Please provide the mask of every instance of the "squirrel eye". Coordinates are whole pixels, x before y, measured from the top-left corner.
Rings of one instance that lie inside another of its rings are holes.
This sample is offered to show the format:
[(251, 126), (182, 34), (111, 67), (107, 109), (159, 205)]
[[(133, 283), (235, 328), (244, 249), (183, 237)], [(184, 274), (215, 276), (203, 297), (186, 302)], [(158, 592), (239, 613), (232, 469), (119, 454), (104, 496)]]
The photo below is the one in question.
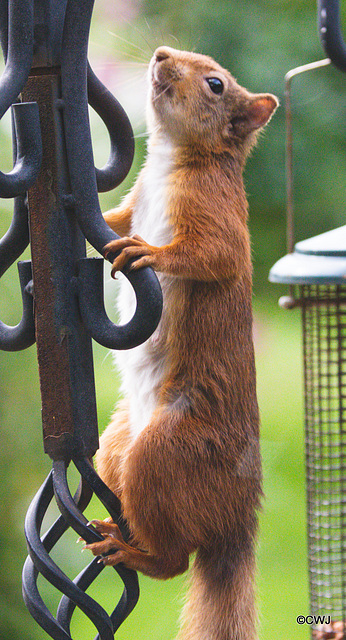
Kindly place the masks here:
[(222, 94), (224, 87), (223, 83), (222, 82), (219, 78), (207, 78), (207, 82), (210, 88), (213, 93), (218, 95)]

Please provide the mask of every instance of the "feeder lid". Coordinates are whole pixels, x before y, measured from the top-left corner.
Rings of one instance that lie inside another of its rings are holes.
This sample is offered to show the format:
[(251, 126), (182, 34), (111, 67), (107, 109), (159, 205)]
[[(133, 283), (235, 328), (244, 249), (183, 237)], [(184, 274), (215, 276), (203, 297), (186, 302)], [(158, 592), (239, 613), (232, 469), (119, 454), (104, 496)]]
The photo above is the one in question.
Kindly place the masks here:
[(299, 242), (295, 245), (294, 252), (285, 256), (276, 263), (272, 268), (269, 275), (270, 282), (289, 284), (338, 284), (346, 282), (346, 225), (306, 240)]
[(346, 225), (306, 240), (299, 242), (295, 245), (295, 251), (305, 254), (333, 256), (346, 256)]

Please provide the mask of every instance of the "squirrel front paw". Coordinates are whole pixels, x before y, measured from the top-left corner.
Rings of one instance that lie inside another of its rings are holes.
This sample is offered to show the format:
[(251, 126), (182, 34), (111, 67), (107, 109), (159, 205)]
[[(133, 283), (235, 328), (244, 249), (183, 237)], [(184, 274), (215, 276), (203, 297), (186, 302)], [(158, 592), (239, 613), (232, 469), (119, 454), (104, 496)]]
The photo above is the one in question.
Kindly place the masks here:
[(146, 266), (151, 266), (155, 268), (155, 255), (158, 250), (157, 248), (150, 245), (137, 235), (130, 237), (126, 236), (113, 241), (106, 245), (103, 250), (106, 259), (110, 253), (120, 253), (113, 262), (111, 274), (114, 279), (116, 271), (123, 269), (128, 262), (132, 260), (129, 270), (137, 270)]

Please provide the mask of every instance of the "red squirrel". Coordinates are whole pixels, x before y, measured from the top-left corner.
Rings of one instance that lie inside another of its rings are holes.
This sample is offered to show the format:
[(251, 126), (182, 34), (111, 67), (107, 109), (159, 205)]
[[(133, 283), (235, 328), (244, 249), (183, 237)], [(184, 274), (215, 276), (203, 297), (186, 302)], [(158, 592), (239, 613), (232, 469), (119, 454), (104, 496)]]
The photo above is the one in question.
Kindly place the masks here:
[[(252, 270), (247, 222), (248, 209), (242, 176), (245, 160), (256, 140), (258, 131), (269, 121), (279, 102), (272, 94), (252, 94), (238, 84), (228, 71), (206, 56), (161, 46), (155, 51), (149, 67), (150, 90), (148, 104), (148, 156), (134, 187), (120, 206), (104, 214), (108, 224), (121, 238), (105, 246), (105, 255), (120, 251), (111, 268), (113, 275), (132, 259), (131, 270), (150, 265), (157, 273), (163, 290), (163, 316), (151, 339), (131, 351), (117, 354), (123, 377), (123, 398), (101, 439), (96, 459), (99, 475), (120, 499), (131, 534), (129, 544), (124, 541), (116, 524), (109, 521), (91, 521), (105, 540), (85, 546), (96, 555), (117, 551), (100, 559), (106, 566), (121, 563), (154, 578), (168, 579), (187, 570), (190, 554), (196, 551), (188, 600), (184, 610), (179, 640), (254, 640), (257, 636), (257, 619), (254, 599), (255, 545), (258, 509), (262, 498), (258, 412), (252, 331)], [(125, 282), (120, 297), (121, 322), (126, 322), (133, 313), (134, 302)]]

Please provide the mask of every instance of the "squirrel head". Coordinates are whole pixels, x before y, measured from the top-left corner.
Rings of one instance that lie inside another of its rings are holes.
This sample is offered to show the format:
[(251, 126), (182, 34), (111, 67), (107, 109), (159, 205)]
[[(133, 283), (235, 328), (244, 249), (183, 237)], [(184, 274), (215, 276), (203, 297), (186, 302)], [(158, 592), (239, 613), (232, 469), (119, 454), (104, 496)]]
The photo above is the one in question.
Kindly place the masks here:
[(276, 96), (267, 93), (261, 94), (252, 94), (238, 84), (231, 74), (208, 56), (161, 46), (155, 52), (149, 66), (149, 75), (150, 87), (148, 109), (148, 122), (150, 133), (160, 132), (170, 139), (173, 145), (180, 147), (192, 147), (198, 152), (226, 153), (239, 154), (244, 160), (256, 140), (257, 134), (269, 121), (278, 105)]

